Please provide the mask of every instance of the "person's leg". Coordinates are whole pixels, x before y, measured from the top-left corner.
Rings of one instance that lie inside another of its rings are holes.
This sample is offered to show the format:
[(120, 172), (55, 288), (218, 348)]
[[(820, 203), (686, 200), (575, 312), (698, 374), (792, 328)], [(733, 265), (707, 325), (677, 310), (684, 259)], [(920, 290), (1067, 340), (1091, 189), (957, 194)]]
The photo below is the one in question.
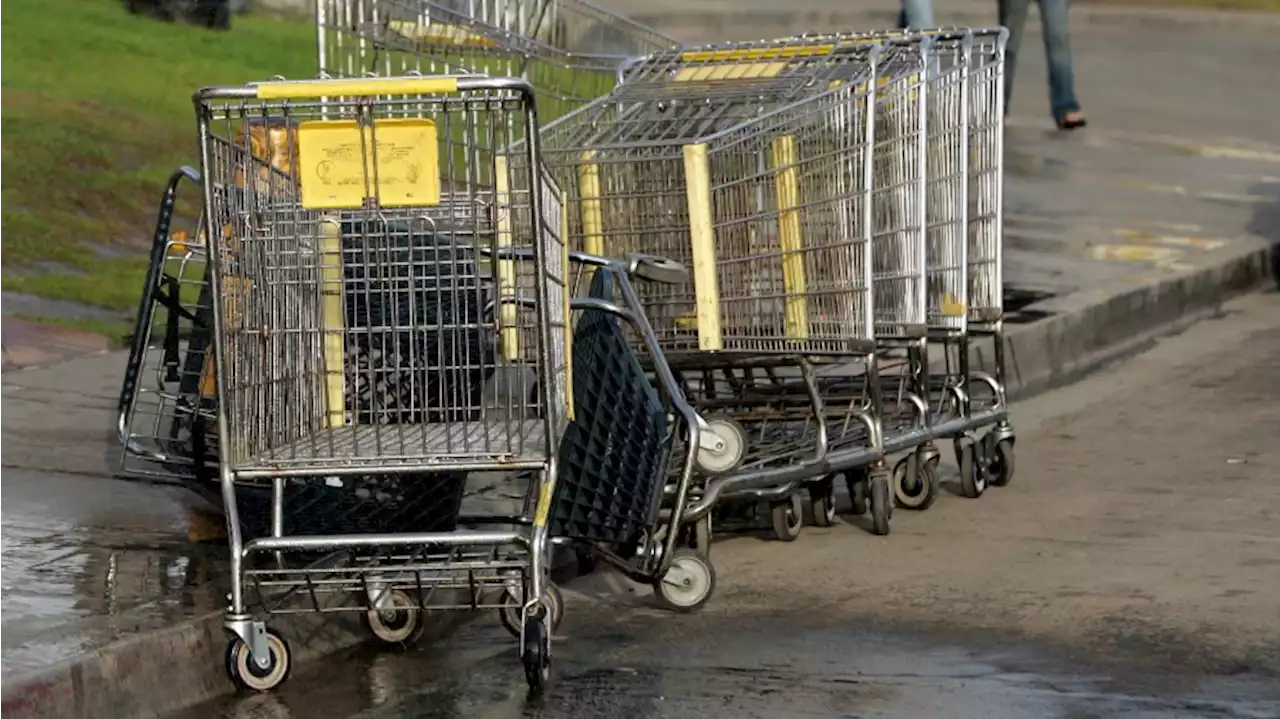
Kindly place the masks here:
[(901, 11), (899, 21), (899, 28), (913, 28), (918, 29), (934, 27), (932, 13), (932, 0), (902, 0)]
[(1068, 117), (1079, 114), (1080, 107), (1075, 94), (1073, 66), (1068, 29), (1068, 0), (1039, 0), (1042, 20), (1049, 84), (1051, 110), (1054, 120), (1062, 125)]
[(1030, 0), (998, 0), (999, 16), (999, 24), (1007, 28), (1009, 32), (1006, 48), (1004, 74), (1004, 111), (1007, 116), (1013, 88), (1017, 54), (1020, 46), (1030, 3)]

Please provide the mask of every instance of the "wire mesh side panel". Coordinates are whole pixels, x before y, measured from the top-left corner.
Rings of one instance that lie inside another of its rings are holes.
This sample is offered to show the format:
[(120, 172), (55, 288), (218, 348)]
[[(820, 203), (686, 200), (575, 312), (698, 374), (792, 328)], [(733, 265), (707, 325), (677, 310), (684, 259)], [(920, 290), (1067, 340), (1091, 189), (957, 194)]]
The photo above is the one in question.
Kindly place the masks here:
[[(547, 268), (542, 262), (490, 263), (482, 273), (480, 250), (544, 242), (530, 207), (541, 178), (519, 179), (500, 151), (530, 132), (526, 107), (517, 94), (488, 91), (460, 95), (318, 101), (208, 100), (201, 109), (204, 176), (209, 188), (240, 180), (244, 192), (206, 193), (211, 218), (206, 227), (216, 252), (219, 394), (230, 430), (221, 440), (221, 456), (233, 471), (383, 471), (545, 461), (554, 442), (555, 416), (534, 382), (560, 382), (545, 353), (522, 353), (516, 339), (536, 326), (538, 311), (492, 301), (500, 295), (527, 295), (537, 301), (548, 291)], [(237, 130), (252, 121), (285, 124), (294, 132), (287, 172), (259, 162)]]
[(1007, 30), (998, 28), (975, 31), (975, 42), (971, 53), (969, 91), (968, 168), (969, 180), (968, 217), (969, 321), (977, 323), (999, 321), (1003, 316), (1002, 252), (1004, 83), (1004, 59)]
[[(706, 141), (713, 240), (707, 248), (699, 247), (699, 230), (694, 226), (694, 265), (714, 259), (716, 287), (707, 289), (695, 269), (699, 310), (710, 289), (719, 302), (718, 322), (724, 350), (756, 354), (796, 352), (807, 354), (847, 354), (866, 348), (871, 343), (869, 241), (861, 217), (869, 194), (861, 180), (870, 157), (868, 138), (868, 93), (848, 84), (711, 137)], [(690, 187), (695, 187), (695, 153), (690, 152), (686, 165)], [(708, 323), (699, 315), (699, 329), (705, 338)], [(695, 192), (690, 192), (691, 215)]]
[(911, 43), (911, 51), (886, 60), (877, 69), (871, 221), (872, 225), (873, 285), (876, 337), (888, 339), (920, 336), (926, 325), (924, 209), (926, 197), (925, 154), (926, 99), (923, 56), (918, 43)]
[(453, 7), (421, 0), (317, 0), (318, 61), (322, 73), (334, 77), (385, 76), (415, 73), (430, 74), (469, 72), (506, 77), (524, 77), (532, 83), (539, 96), (539, 115), (547, 121), (563, 115), (608, 92), (616, 84), (618, 68), (628, 55), (573, 52), (532, 35), (525, 35)]
[[(606, 96), (544, 127), (541, 136), (544, 158), (568, 192), (572, 247), (620, 257), (637, 250), (687, 258), (687, 238), (672, 238), (676, 242), (655, 244), (653, 236), (636, 245), (636, 235), (657, 221), (660, 226), (683, 227), (683, 199), (657, 206), (649, 201), (681, 197), (682, 147), (802, 99), (826, 92), (835, 81), (865, 76), (880, 46), (865, 42), (846, 47), (830, 42), (817, 42), (798, 48), (772, 43), (742, 43), (656, 53), (627, 68), (626, 81)], [(645, 221), (631, 224), (628, 214), (645, 213)]]
[(964, 331), (967, 317), (967, 185), (966, 158), (968, 110), (967, 97), (968, 62), (971, 37), (968, 33), (932, 37), (926, 55), (927, 158), (926, 163), (927, 185), (926, 202), (927, 252), (926, 256), (928, 328), (951, 334)]

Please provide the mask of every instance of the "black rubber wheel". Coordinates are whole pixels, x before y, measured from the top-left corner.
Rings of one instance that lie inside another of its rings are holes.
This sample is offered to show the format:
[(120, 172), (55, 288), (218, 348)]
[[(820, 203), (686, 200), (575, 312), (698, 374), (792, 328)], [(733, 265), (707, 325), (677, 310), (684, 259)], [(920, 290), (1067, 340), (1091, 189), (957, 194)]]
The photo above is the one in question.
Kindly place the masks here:
[(579, 548), (575, 548), (575, 552), (577, 563), (577, 569), (579, 576), (593, 574), (598, 567), (598, 557), (589, 549)]
[(291, 650), (286, 640), (277, 631), (267, 629), (266, 636), (269, 653), (269, 661), (267, 667), (260, 667), (252, 660), (248, 645), (237, 636), (229, 642), (225, 655), (225, 662), (228, 674), (237, 687), (243, 690), (258, 692), (268, 691), (282, 684), (288, 677), (291, 670)]
[(914, 511), (922, 511), (928, 509), (937, 499), (939, 487), (936, 458), (922, 462), (920, 454), (912, 453), (898, 462), (893, 470), (893, 491), (897, 506)]
[(830, 527), (836, 524), (836, 516), (834, 478), (830, 476), (810, 485), (808, 489), (812, 518), (815, 526), (824, 527)]
[(1012, 439), (1005, 438), (997, 442), (991, 455), (989, 469), (990, 483), (995, 486), (1002, 487), (1008, 486), (1014, 475), (1015, 464), (1014, 457), (1014, 444)]
[(981, 497), (985, 491), (987, 483), (984, 469), (978, 455), (979, 444), (971, 438), (963, 438), (956, 441), (956, 455), (959, 468), (962, 494), (967, 498), (974, 499)]
[(887, 536), (890, 532), (890, 520), (892, 513), (892, 496), (889, 477), (883, 473), (877, 473), (871, 477), (869, 482), (870, 488), (870, 508), (872, 519), (872, 533), (878, 536)]
[(785, 500), (773, 503), (771, 507), (772, 526), (775, 538), (789, 542), (794, 541), (799, 537), (803, 524), (803, 503), (799, 493), (795, 493)]
[(549, 636), (544, 618), (536, 615), (530, 615), (524, 624), (523, 643), (521, 650), (521, 657), (527, 682), (531, 693), (539, 694), (546, 688), (550, 678), (550, 645)]
[(400, 590), (392, 590), (388, 595), (385, 609), (371, 609), (361, 616), (362, 623), (374, 638), (386, 646), (404, 648), (416, 643), (425, 631), (425, 624), (422, 620), (422, 611), (416, 602), (406, 593)]
[(866, 514), (868, 510), (867, 501), (867, 472), (862, 469), (848, 471), (845, 475), (846, 487), (852, 503), (851, 514), (855, 516), (861, 516)]

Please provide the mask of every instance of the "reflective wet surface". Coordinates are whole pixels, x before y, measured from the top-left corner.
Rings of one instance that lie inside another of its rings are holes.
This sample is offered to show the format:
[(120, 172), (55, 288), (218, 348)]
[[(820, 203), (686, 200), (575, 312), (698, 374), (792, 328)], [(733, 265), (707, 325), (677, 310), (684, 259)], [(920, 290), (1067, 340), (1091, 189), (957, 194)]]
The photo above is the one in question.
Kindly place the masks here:
[(726, 616), (718, 611), (695, 617), (651, 616), (612, 618), (580, 601), (573, 604), (558, 644), (554, 683), (542, 697), (529, 698), (510, 637), (493, 625), (472, 627), (445, 644), (399, 656), (366, 652), (340, 659), (269, 696), (238, 697), (196, 708), (181, 718), (216, 716), (227, 718), (320, 716), (437, 719), (541, 717), (617, 718), (740, 717), (1123, 717), (1272, 717), (1280, 715), (1280, 689), (1275, 680), (1248, 676), (1220, 679), (1171, 674), (1154, 679), (1137, 671), (1126, 676), (1100, 670), (1062, 650), (969, 635), (878, 633), (854, 620), (836, 621), (817, 610), (774, 614)]

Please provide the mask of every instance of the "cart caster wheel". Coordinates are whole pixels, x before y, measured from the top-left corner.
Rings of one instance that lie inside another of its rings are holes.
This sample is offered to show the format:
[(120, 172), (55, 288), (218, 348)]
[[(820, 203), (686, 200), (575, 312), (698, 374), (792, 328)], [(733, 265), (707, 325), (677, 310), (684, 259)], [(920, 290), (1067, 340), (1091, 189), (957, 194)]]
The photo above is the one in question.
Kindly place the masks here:
[(269, 661), (266, 667), (260, 667), (251, 657), (248, 645), (238, 637), (232, 639), (228, 644), (225, 659), (229, 676), (238, 687), (245, 690), (260, 692), (268, 691), (278, 686), (286, 680), (291, 669), (291, 650), (285, 639), (279, 633), (269, 629), (265, 632), (269, 653)]
[(546, 688), (550, 678), (550, 639), (544, 617), (531, 614), (524, 623), (521, 652), (521, 656), (526, 678), (530, 691), (535, 694), (540, 693)]
[(790, 542), (796, 540), (799, 536), (803, 526), (803, 502), (799, 492), (793, 493), (789, 499), (773, 503), (771, 507), (772, 526), (775, 537), (780, 540)]
[(959, 468), (962, 494), (967, 498), (974, 499), (981, 497), (987, 487), (987, 481), (982, 459), (979, 455), (980, 445), (970, 436), (965, 436), (955, 441), (955, 452)]
[(705, 604), (712, 595), (715, 587), (715, 573), (713, 565), (707, 557), (693, 550), (682, 548), (675, 551), (668, 572), (655, 585), (655, 595), (664, 608), (683, 613), (695, 611)]
[(821, 527), (830, 527), (836, 525), (836, 518), (834, 478), (830, 476), (810, 485), (808, 490), (810, 502), (810, 507), (814, 525)]
[[(507, 590), (510, 603), (499, 610), (500, 619), (504, 627), (515, 637), (519, 638), (523, 609), (522, 594), (518, 596), (513, 590)], [(547, 582), (547, 586), (545, 599), (551, 611), (551, 629), (553, 633), (558, 630), (564, 614), (564, 603), (561, 591), (554, 583)]]
[(998, 487), (1004, 487), (1008, 485), (1013, 477), (1015, 465), (1014, 458), (1014, 443), (1012, 439), (1007, 438), (996, 442), (988, 457), (988, 471), (991, 484)]
[(735, 421), (725, 418), (715, 418), (707, 420), (708, 430), (724, 442), (723, 450), (717, 451), (699, 447), (695, 459), (696, 469), (702, 474), (712, 476), (728, 474), (740, 466), (745, 456), (746, 444), (745, 430)]
[(419, 605), (406, 593), (400, 590), (392, 590), (387, 596), (385, 608), (368, 610), (363, 617), (363, 623), (375, 638), (386, 645), (403, 647), (414, 643), (421, 635), (425, 627)]
[(920, 511), (928, 509), (936, 500), (938, 494), (937, 459), (922, 462), (919, 454), (913, 453), (902, 459), (895, 465), (893, 473), (893, 492), (897, 505), (905, 509)]
[(872, 520), (872, 532), (878, 536), (887, 536), (890, 532), (890, 520), (892, 512), (892, 494), (890, 488), (890, 480), (886, 473), (878, 472), (869, 479), (870, 509)]

